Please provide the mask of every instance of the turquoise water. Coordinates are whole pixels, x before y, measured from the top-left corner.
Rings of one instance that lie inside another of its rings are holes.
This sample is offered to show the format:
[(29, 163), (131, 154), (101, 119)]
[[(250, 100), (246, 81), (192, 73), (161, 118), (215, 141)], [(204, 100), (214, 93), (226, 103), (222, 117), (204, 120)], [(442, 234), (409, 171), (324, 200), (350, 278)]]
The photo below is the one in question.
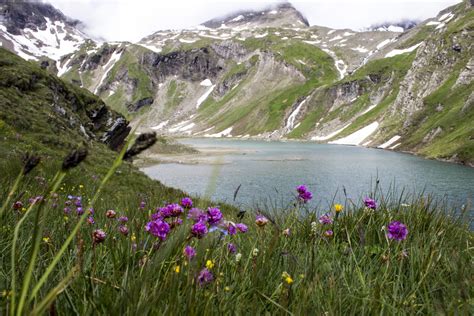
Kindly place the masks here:
[[(196, 164), (165, 163), (142, 169), (145, 173), (169, 186), (179, 188), (189, 193), (202, 196), (208, 188), (212, 173), (217, 174), (217, 185), (211, 196), (215, 200), (251, 207), (268, 203), (283, 205), (291, 202), (297, 185), (306, 184), (315, 196), (311, 206), (327, 207), (334, 200), (344, 203), (344, 187), (348, 198), (357, 203), (374, 187), (377, 178), (383, 192), (387, 192), (394, 188), (400, 193), (403, 187), (406, 193), (423, 192), (448, 201), (451, 205), (459, 207), (470, 203), (474, 198), (474, 168), (436, 161), (428, 160), (411, 155), (382, 150), (338, 145), (331, 145), (296, 142), (273, 142), (246, 140), (214, 139), (185, 139), (179, 141), (204, 150), (214, 149), (223, 150), (225, 154), (213, 154), (203, 162)], [(235, 201), (233, 193), (241, 185)]]

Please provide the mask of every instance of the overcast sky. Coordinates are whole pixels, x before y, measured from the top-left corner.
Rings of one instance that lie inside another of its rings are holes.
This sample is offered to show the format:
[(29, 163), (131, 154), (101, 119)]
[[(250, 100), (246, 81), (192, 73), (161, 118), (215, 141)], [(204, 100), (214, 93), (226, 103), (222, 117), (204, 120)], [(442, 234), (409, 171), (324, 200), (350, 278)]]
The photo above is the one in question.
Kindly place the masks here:
[[(68, 16), (83, 21), (88, 27), (89, 34), (111, 40), (121, 40), (136, 41), (158, 30), (189, 28), (210, 19), (243, 9), (259, 9), (280, 1), (273, 1), (269, 0), (259, 1), (239, 0), (241, 1), (215, 0), (43, 0), (51, 3)], [(290, 2), (306, 16), (311, 25), (317, 25), (335, 28), (351, 28), (357, 30), (379, 22), (396, 21), (407, 18), (412, 19), (424, 19), (435, 16), (439, 11), (453, 4), (460, 2), (460, 0), (298, 0)]]

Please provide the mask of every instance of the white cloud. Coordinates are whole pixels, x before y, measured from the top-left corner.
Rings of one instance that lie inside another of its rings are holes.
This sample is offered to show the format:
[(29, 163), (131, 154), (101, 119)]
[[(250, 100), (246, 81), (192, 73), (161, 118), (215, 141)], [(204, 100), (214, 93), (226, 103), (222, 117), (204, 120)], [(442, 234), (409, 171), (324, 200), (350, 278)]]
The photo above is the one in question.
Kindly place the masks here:
[[(258, 9), (280, 1), (255, 1), (180, 0), (46, 0), (71, 17), (81, 20), (88, 26), (88, 30), (92, 35), (104, 37), (109, 40), (123, 40), (136, 41), (158, 30), (188, 28), (213, 18), (242, 9)], [(348, 28), (359, 29), (379, 22), (400, 20), (404, 18), (423, 19), (434, 16), (441, 10), (450, 5), (460, 2), (459, 0), (414, 0), (408, 1), (386, 0), (364, 0), (360, 1), (348, 0), (300, 0), (291, 3), (307, 17), (311, 25), (318, 25), (336, 28)]]

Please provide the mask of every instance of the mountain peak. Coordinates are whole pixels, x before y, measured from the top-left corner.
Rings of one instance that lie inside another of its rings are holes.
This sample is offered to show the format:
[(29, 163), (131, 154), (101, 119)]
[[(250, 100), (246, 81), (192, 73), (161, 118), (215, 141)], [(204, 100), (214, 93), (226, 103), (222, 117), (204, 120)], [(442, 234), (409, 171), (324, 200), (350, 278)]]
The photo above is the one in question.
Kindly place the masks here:
[(34, 30), (45, 30), (47, 23), (47, 19), (54, 21), (60, 21), (71, 27), (76, 27), (81, 23), (80, 21), (71, 19), (67, 17), (60, 11), (50, 4), (37, 1), (31, 1), (11, 2), (10, 1), (0, 4), (0, 20), (6, 27), (8, 32), (14, 35), (20, 35), (22, 30), (26, 28)]
[(229, 27), (234, 28), (241, 28), (276, 27), (286, 26), (295, 27), (309, 27), (309, 21), (290, 3), (285, 1), (272, 5), (261, 10), (243, 10), (234, 12), (223, 17), (215, 18), (201, 24), (206, 27), (213, 28)]

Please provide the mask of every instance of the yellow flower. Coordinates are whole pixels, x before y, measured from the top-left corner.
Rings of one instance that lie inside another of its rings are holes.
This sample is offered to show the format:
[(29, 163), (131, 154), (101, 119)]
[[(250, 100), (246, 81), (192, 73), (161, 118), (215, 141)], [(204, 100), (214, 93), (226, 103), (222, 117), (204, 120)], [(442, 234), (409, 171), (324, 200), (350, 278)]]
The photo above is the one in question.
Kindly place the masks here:
[(342, 206), (344, 205), (339, 204), (335, 204), (334, 207), (336, 213), (338, 213), (342, 211), (344, 207)]
[(64, 216), (63, 219), (65, 219), (63, 220), (67, 222), (69, 219), (69, 217), (68, 216)]
[(227, 286), (223, 289), (228, 292), (231, 290), (230, 287)]
[(176, 273), (180, 273), (180, 266), (176, 265), (174, 268), (174, 272)]
[(80, 184), (79, 187), (81, 189), (85, 188), (84, 187), (84, 185)]
[(48, 243), (50, 242), (50, 237), (46, 237), (48, 236), (42, 238), (43, 242)]
[(135, 233), (132, 233), (131, 237), (131, 241), (136, 241), (136, 237)]
[(215, 265), (213, 261), (211, 260), (207, 260), (206, 263), (206, 268), (208, 269), (212, 269), (214, 266)]
[(290, 285), (294, 282), (294, 281), (289, 274), (285, 271), (282, 273), (282, 277), (287, 284)]

